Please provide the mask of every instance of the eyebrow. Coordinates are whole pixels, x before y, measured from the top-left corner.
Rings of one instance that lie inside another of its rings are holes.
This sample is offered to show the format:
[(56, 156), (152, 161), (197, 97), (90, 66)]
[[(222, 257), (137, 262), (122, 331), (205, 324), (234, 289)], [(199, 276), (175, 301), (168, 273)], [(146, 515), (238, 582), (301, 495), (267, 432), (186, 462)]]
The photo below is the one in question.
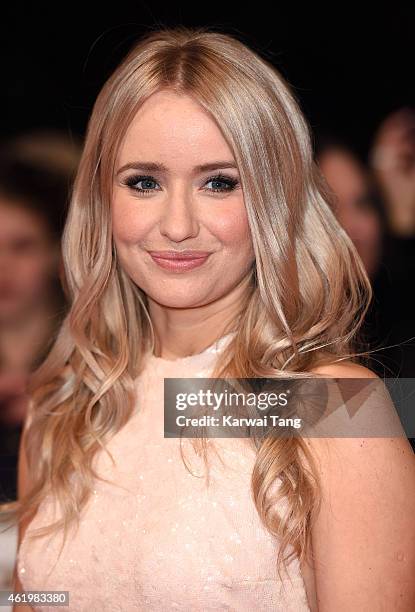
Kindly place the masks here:
[[(154, 162), (142, 161), (133, 161), (122, 166), (116, 173), (117, 176), (123, 172), (130, 169), (143, 170), (147, 172), (164, 172), (168, 173), (168, 168), (163, 164)], [(221, 168), (232, 168), (237, 169), (237, 166), (235, 162), (231, 160), (227, 160), (225, 161), (215, 161), (204, 164), (198, 165), (193, 168), (193, 174), (201, 173), (207, 171), (213, 171)]]

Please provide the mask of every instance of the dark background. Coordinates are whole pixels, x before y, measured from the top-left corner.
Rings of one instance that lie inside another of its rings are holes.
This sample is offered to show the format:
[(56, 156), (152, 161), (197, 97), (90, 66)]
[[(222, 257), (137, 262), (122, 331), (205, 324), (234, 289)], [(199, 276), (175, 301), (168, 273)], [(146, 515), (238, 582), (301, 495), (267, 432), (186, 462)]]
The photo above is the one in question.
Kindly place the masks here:
[[(173, 0), (164, 3), (148, 0), (131, 3), (17, 2), (3, 2), (0, 23), (0, 60), (2, 80), (0, 139), (39, 128), (60, 128), (70, 135), (83, 137), (95, 98), (108, 77), (141, 34), (159, 27), (180, 25), (203, 26), (234, 35), (276, 66), (291, 86), (316, 136), (330, 133), (349, 143), (365, 162), (376, 128), (388, 114), (404, 106), (415, 107), (414, 66), (414, 43), (415, 7), (396, 2), (383, 6), (374, 3), (369, 13), (366, 4), (318, 4), (253, 2), (249, 3), (212, 2), (188, 4)], [(413, 263), (415, 259), (415, 241), (412, 237), (411, 241), (394, 240), (388, 256), (389, 276), (397, 279), (394, 290), (388, 284), (381, 294), (389, 318), (397, 327), (397, 331), (383, 339), (388, 345), (414, 338), (412, 306), (409, 292), (413, 282)], [(409, 347), (389, 354), (388, 366), (405, 363), (404, 376), (414, 376), (414, 342)], [(8, 464), (6, 470), (15, 469), (16, 455), (10, 454), (12, 469)], [(407, 327), (399, 329), (400, 320), (406, 321)], [(12, 444), (17, 450), (17, 439)], [(411, 442), (415, 451), (415, 438)]]
[(403, 105), (414, 105), (414, 40), (415, 8), (394, 2), (383, 8), (377, 4), (371, 14), (364, 14), (365, 3), (356, 6), (336, 3), (324, 9), (322, 5), (308, 7), (299, 3), (289, 3), (289, 8), (283, 3), (219, 3), (197, 4), (149, 2), (138, 1), (133, 3), (60, 3), (50, 4), (17, 2), (3, 6), (1, 23), (3, 92), (1, 105), (1, 129), (3, 137), (33, 127), (59, 127), (71, 133), (83, 134), (94, 99), (106, 79), (141, 33), (156, 26), (205, 25), (235, 35), (271, 60), (291, 84), (314, 131), (330, 130), (348, 139), (362, 157), (366, 156), (370, 140), (376, 127), (386, 114)]

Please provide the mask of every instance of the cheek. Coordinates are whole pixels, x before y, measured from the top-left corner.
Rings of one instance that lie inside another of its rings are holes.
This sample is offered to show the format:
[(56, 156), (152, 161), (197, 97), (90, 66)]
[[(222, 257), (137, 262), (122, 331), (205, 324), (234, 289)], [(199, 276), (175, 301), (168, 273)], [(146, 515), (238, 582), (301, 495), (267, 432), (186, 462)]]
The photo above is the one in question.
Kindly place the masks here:
[(136, 244), (149, 230), (151, 226), (151, 220), (148, 214), (140, 214), (139, 208), (140, 204), (121, 194), (114, 198), (111, 214), (112, 216), (112, 226), (115, 243), (121, 245)]
[(217, 215), (210, 223), (211, 230), (219, 239), (226, 248), (231, 251), (246, 251), (253, 252), (252, 242), (249, 224), (245, 209), (246, 208), (231, 211), (227, 214), (221, 215)]
[[(200, 248), (217, 243), (222, 246), (224, 252), (232, 253), (238, 260), (254, 257), (250, 229), (246, 212), (243, 202), (237, 205), (233, 202), (221, 209), (215, 208), (206, 213), (206, 208), (199, 218), (200, 235), (199, 236)], [(121, 257), (127, 250), (131, 246), (136, 248), (150, 236), (157, 238), (152, 242), (157, 243), (159, 233), (157, 227), (158, 218), (156, 213), (152, 214), (151, 209), (145, 208), (140, 211), (145, 205), (120, 192), (114, 197), (112, 207), (112, 228), (114, 240)], [(210, 233), (210, 238), (206, 236)]]

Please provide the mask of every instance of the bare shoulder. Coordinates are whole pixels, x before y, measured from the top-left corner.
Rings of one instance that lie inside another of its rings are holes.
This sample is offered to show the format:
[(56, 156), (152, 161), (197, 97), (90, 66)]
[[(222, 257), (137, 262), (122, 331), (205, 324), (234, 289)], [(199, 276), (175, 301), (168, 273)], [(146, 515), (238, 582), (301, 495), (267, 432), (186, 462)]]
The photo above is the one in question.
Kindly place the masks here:
[(377, 374), (365, 366), (355, 363), (350, 360), (341, 360), (343, 361), (329, 363), (322, 365), (318, 365), (310, 369), (310, 372), (329, 378), (379, 378)]
[[(315, 562), (315, 584), (319, 611), (338, 610), (342, 612), (354, 609), (364, 610), (387, 609), (408, 612), (415, 609), (415, 522), (415, 455), (406, 437), (347, 437), (341, 438), (310, 438), (304, 440), (316, 460), (321, 489), (321, 506), (312, 526), (312, 545)], [(312, 371), (325, 377), (380, 378), (367, 367), (350, 362), (343, 361), (315, 367)]]
[[(345, 459), (353, 459), (354, 454), (356, 462), (367, 461), (367, 455), (369, 451), (376, 462), (379, 458), (378, 452), (381, 452), (391, 460), (409, 462), (413, 467), (415, 463), (415, 455), (407, 438), (403, 436), (387, 438), (388, 437), (373, 437), (306, 438), (305, 442), (313, 449), (315, 455), (329, 463), (333, 458), (333, 453), (343, 453)], [(367, 378), (381, 380), (377, 374), (367, 367), (348, 360), (330, 363), (313, 367), (309, 371), (322, 377), (333, 378)], [(388, 412), (390, 404), (388, 400), (385, 410), (379, 402), (383, 401), (382, 393), (375, 396), (378, 400), (376, 406), (379, 419), (384, 417)], [(365, 463), (368, 470), (371, 464)], [(402, 469), (406, 469), (403, 464)]]

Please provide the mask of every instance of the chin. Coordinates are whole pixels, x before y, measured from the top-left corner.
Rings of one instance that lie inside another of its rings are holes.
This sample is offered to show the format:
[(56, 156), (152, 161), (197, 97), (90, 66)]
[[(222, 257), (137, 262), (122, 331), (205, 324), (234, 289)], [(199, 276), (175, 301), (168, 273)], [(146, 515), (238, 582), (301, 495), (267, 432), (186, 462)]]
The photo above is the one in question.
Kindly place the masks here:
[(198, 292), (183, 291), (173, 290), (160, 291), (160, 286), (157, 291), (145, 290), (148, 298), (166, 308), (186, 308), (199, 307), (209, 303), (215, 298), (212, 299), (212, 292), (207, 292), (206, 288)]

